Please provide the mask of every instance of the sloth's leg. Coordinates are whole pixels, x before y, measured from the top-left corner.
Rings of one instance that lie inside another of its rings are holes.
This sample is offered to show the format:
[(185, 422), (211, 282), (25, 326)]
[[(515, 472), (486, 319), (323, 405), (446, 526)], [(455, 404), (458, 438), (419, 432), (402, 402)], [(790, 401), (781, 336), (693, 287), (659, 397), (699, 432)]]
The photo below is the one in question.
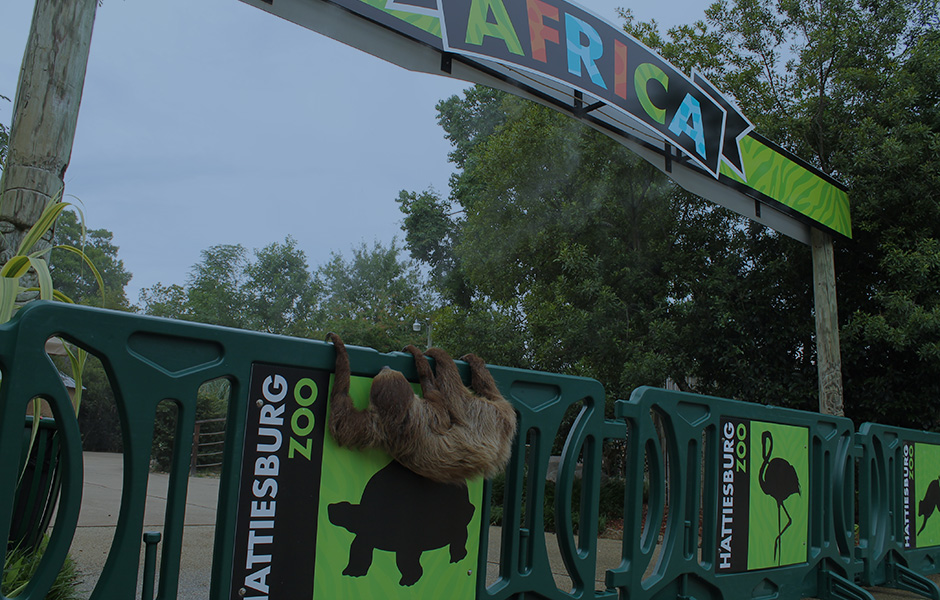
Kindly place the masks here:
[(466, 413), (463, 404), (470, 394), (463, 384), (458, 369), (452, 358), (443, 350), (439, 348), (431, 348), (425, 354), (435, 359), (436, 382), (440, 392), (442, 401), (456, 421)]
[(470, 365), (471, 375), (471, 384), (472, 388), (476, 393), (485, 398), (493, 401), (504, 400), (498, 389), (492, 376), (481, 359), (474, 354), (468, 354), (461, 358)]
[(431, 369), (426, 356), (415, 346), (410, 345), (403, 349), (413, 355), (422, 391), (422, 395), (430, 412), (428, 422), (428, 426), (436, 433), (443, 433), (452, 426), (453, 416), (449, 410), (437, 385), (435, 375)]
[(350, 380), (350, 365), (347, 351), (341, 338), (336, 333), (329, 333), (326, 338), (333, 343), (336, 353), (335, 376), (330, 398), (330, 413), (328, 421), (328, 427), (333, 438), (342, 447), (372, 447), (378, 443), (378, 432), (373, 413), (369, 410), (360, 411), (356, 409), (349, 394)]
[(413, 345), (409, 345), (404, 348), (404, 352), (409, 352), (413, 356), (415, 364), (423, 394), (426, 396), (429, 391), (437, 390), (437, 387), (434, 374), (425, 356), (418, 348)]

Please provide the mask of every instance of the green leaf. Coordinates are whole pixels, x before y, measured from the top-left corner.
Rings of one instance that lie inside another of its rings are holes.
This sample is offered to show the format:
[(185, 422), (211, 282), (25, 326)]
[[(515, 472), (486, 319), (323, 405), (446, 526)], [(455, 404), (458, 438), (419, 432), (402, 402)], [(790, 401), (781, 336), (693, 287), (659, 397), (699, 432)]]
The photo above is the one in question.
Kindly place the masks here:
[(88, 354), (85, 350), (79, 347), (71, 348), (63, 339), (62, 342), (69, 359), (71, 367), (73, 379), (75, 383), (75, 390), (73, 400), (73, 407), (77, 419), (82, 399), (83, 378), (83, 374)]
[(14, 278), (0, 277), (0, 323), (5, 323), (11, 319), (16, 309), (16, 298), (20, 290), (19, 280)]
[(0, 277), (15, 279), (18, 279), (26, 274), (30, 266), (29, 259), (27, 256), (19, 255), (15, 255), (6, 262), (0, 270)]
[(43, 211), (36, 223), (32, 226), (27, 234), (23, 239), (16, 254), (23, 255), (29, 254), (32, 249), (42, 238), (48, 232), (54, 228), (56, 221), (63, 210), (70, 205), (69, 203), (52, 201)]
[(49, 300), (53, 298), (53, 285), (47, 262), (41, 258), (30, 256), (29, 261), (34, 270), (36, 271), (39, 283), (40, 299)]
[(102, 276), (92, 261), (82, 250), (70, 245), (56, 245), (55, 249), (63, 250), (77, 255), (91, 270), (98, 285), (101, 296), (102, 304), (105, 302), (105, 288)]

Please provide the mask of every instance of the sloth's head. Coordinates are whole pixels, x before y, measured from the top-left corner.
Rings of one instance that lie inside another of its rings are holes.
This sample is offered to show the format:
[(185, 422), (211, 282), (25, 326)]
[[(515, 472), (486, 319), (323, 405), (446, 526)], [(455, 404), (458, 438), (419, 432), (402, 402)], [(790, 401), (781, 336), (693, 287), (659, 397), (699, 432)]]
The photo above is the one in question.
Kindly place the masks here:
[(414, 392), (410, 384), (403, 374), (388, 367), (384, 367), (373, 379), (370, 395), (370, 402), (376, 409), (385, 413), (386, 418), (399, 416), (403, 419), (407, 413), (407, 408), (414, 397)]

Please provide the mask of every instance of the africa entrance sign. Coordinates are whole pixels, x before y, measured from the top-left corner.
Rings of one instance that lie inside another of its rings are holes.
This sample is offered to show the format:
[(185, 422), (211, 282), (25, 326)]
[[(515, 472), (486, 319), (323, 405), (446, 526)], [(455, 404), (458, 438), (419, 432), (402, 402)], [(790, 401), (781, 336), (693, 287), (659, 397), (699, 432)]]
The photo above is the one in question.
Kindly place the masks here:
[(852, 237), (847, 193), (840, 184), (755, 133), (750, 122), (735, 105), (698, 73), (687, 76), (629, 35), (573, 3), (562, 0), (242, 0), (260, 8), (410, 70), (441, 74), (510, 91), (576, 117), (620, 142), (664, 172), (685, 189), (807, 243), (811, 226), (844, 237)]

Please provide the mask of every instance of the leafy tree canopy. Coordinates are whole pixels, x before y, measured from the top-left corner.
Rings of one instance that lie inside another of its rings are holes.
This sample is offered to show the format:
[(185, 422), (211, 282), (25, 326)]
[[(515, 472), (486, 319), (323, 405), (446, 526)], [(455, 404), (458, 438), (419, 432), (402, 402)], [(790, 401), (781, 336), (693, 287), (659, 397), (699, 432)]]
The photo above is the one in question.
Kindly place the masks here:
[[(852, 201), (854, 241), (837, 245), (837, 271), (846, 413), (857, 420), (872, 420), (914, 427), (937, 428), (940, 362), (935, 339), (940, 328), (940, 309), (936, 292), (940, 277), (940, 204), (938, 198), (940, 131), (940, 70), (940, 17), (936, 0), (889, 0), (881, 3), (856, 0), (758, 0), (717, 1), (707, 11), (708, 23), (670, 30), (666, 42), (653, 27), (627, 20), (626, 29), (687, 67), (705, 69), (719, 87), (735, 96), (763, 133), (848, 184)], [(783, 255), (793, 258), (799, 250), (790, 247)], [(709, 56), (694, 51), (702, 42)]]
[[(86, 230), (74, 211), (66, 210), (60, 216), (55, 227), (55, 245), (67, 245), (82, 250), (101, 275), (104, 285), (104, 307), (130, 311), (130, 306), (124, 290), (133, 276), (125, 269), (123, 261), (118, 256), (119, 247), (113, 244), (113, 233), (105, 229)], [(92, 271), (82, 258), (75, 253), (55, 248), (52, 253), (50, 269), (56, 287), (76, 303), (102, 306), (102, 294)]]
[[(779, 239), (751, 227), (734, 215), (686, 195), (660, 174), (615, 142), (560, 114), (504, 94), (479, 87), (439, 104), (439, 120), (455, 147), (451, 160), (464, 167), (453, 179), (450, 203), (431, 193), (402, 192), (398, 199), (406, 216), (403, 224), (413, 256), (429, 265), (438, 291), (451, 305), (441, 311), (437, 339), (456, 352), (475, 351), (494, 362), (598, 377), (612, 396), (624, 397), (641, 384), (662, 385), (668, 377), (683, 382), (695, 377), (701, 388), (714, 385), (719, 374), (705, 374), (714, 364), (739, 365), (742, 357), (769, 350), (789, 356), (788, 369), (805, 369), (805, 354), (792, 349), (794, 341), (753, 333), (752, 328), (735, 325), (736, 310), (754, 309), (780, 290), (780, 283), (764, 281), (742, 301), (737, 289), (761, 275), (753, 268), (754, 255)], [(804, 297), (784, 311), (803, 312), (805, 341), (813, 329)], [(714, 330), (718, 326), (735, 329), (734, 345), (718, 344)], [(765, 377), (754, 368), (735, 376), (754, 384)], [(717, 311), (728, 315), (718, 322), (702, 317)], [(692, 338), (705, 346), (692, 349)]]
[(340, 332), (348, 343), (373, 347), (381, 351), (400, 350), (409, 343), (419, 343), (423, 335), (413, 331), (413, 323), (418, 322), (422, 327), (430, 314), (432, 299), (428, 294), (424, 278), (415, 263), (399, 258), (402, 250), (394, 239), (388, 247), (376, 242), (370, 247), (364, 243), (354, 248), (350, 260), (335, 252), (329, 261), (317, 269), (317, 278), (324, 292), (322, 307), (324, 314), (323, 329)]
[(311, 272), (304, 253), (290, 236), (282, 243), (273, 243), (250, 254), (242, 245), (217, 245), (203, 251), (201, 261), (193, 266), (185, 284), (158, 284), (142, 290), (140, 299), (146, 314), (302, 337), (322, 338), (328, 330), (339, 332), (347, 343), (373, 347), (382, 351), (400, 350), (404, 345), (421, 341), (423, 334), (412, 331), (414, 321), (425, 321), (430, 312), (430, 302), (423, 276), (414, 263), (400, 257), (402, 250), (394, 240), (389, 246), (378, 243), (353, 247), (351, 259), (335, 252), (328, 261)]
[[(817, 406), (811, 262), (808, 248), (683, 193), (608, 139), (552, 112), (498, 92), (478, 87), (438, 104), (439, 121), (453, 146), (451, 161), (458, 167), (448, 201), (431, 193), (404, 192), (399, 196), (411, 255), (429, 265), (438, 291), (451, 307), (442, 311), (440, 338), (459, 346), (463, 339), (490, 342), (489, 350), (520, 365), (597, 376), (613, 396), (625, 396), (638, 384), (662, 385), (667, 376), (700, 392), (811, 409)], [(655, 23), (638, 23), (624, 10), (625, 29), (685, 70), (698, 69), (738, 102), (765, 135), (848, 184), (853, 205), (855, 241), (837, 245), (837, 265), (847, 413), (856, 419), (929, 427), (937, 425), (940, 309), (936, 292), (940, 279), (940, 217), (937, 213), (940, 77), (937, 4), (934, 0), (892, 0), (876, 3), (858, 0), (722, 0), (707, 9), (707, 20), (661, 33)], [(514, 352), (500, 345), (509, 339)]]
[(309, 270), (304, 252), (297, 247), (296, 240), (288, 236), (283, 243), (273, 243), (261, 249), (256, 249), (251, 258), (244, 246), (223, 244), (210, 247), (201, 252), (201, 261), (193, 266), (185, 285), (158, 283), (141, 291), (140, 300), (146, 313), (153, 315), (288, 335), (306, 335), (314, 325), (319, 288)]

